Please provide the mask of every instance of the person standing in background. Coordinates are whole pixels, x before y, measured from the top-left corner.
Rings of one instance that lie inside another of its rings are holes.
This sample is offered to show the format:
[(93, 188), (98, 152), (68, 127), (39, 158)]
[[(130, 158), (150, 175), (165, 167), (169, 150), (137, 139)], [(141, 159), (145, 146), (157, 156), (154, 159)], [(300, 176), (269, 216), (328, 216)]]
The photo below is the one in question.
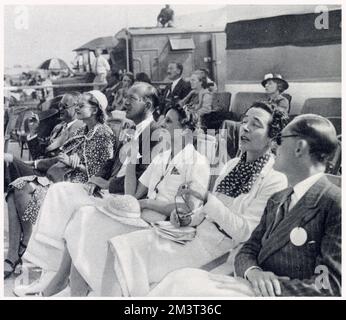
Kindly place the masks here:
[[(95, 82), (94, 89), (96, 90), (100, 90), (107, 85), (107, 74), (110, 70), (110, 66), (108, 62), (102, 55), (102, 48), (96, 48), (95, 53), (96, 58), (92, 67), (92, 70), (95, 75), (94, 84)], [(99, 85), (96, 83), (104, 83), (104, 85)]]

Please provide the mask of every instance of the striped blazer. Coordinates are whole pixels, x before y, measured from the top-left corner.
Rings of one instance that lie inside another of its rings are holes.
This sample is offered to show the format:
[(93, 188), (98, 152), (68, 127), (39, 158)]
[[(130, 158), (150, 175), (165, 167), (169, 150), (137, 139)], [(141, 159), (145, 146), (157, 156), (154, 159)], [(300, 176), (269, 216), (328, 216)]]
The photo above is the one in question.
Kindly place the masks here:
[[(237, 276), (243, 277), (246, 270), (252, 266), (258, 266), (265, 271), (270, 271), (279, 276), (286, 276), (291, 280), (280, 280), (283, 296), (341, 296), (341, 189), (330, 183), (325, 175), (316, 182), (289, 212), (284, 219), (271, 234), (270, 230), (278, 209), (286, 197), (288, 189), (276, 193), (269, 199), (260, 223), (238, 253), (235, 259), (235, 271)], [(307, 234), (307, 239), (303, 245), (299, 246), (294, 245), (290, 238), (291, 231), (298, 226), (304, 228)]]

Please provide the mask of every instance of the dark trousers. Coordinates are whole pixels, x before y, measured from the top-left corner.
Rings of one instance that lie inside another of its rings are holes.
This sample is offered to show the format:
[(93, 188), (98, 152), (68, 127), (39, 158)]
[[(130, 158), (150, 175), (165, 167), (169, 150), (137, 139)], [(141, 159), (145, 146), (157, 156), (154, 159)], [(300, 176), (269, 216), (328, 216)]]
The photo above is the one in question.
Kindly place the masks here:
[(31, 175), (41, 176), (45, 176), (46, 173), (49, 168), (58, 161), (56, 157), (52, 158), (43, 159), (38, 162), (38, 169), (36, 169), (32, 166), (27, 164), (18, 158), (14, 157), (13, 162), (8, 165), (9, 166), (4, 165), (5, 171), (4, 175), (5, 179), (5, 193), (7, 190), (9, 184), (18, 178)]

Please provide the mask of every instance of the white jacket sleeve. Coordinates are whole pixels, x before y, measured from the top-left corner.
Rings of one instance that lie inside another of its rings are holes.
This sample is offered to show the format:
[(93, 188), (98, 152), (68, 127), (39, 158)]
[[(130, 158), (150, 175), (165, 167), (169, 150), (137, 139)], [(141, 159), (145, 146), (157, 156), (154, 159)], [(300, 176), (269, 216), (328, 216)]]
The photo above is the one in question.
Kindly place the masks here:
[(259, 223), (268, 199), (275, 193), (287, 187), (287, 181), (286, 176), (278, 172), (272, 171), (264, 177), (263, 185), (260, 188), (255, 196), (250, 198), (249, 201), (244, 201), (240, 208), (240, 212), (235, 212), (234, 209), (226, 207), (215, 195), (209, 194), (207, 203), (204, 207), (204, 211), (210, 219), (214, 221), (229, 235), (236, 241), (239, 243), (247, 241), (253, 231)]
[[(190, 177), (190, 179), (189, 179), (191, 183), (190, 188), (200, 193), (200, 194), (204, 194), (207, 192), (209, 184), (210, 176), (210, 167), (209, 163), (206, 158), (203, 157), (198, 159), (195, 164), (190, 167), (191, 172)], [(201, 200), (192, 197), (190, 201), (193, 203), (193, 208), (198, 208), (201, 204)]]

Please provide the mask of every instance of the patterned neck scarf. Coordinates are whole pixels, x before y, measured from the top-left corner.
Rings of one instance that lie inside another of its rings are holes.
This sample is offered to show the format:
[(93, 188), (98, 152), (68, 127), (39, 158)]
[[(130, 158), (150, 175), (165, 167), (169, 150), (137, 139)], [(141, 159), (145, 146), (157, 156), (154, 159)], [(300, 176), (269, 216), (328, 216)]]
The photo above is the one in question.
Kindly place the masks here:
[(219, 184), (216, 189), (216, 192), (218, 192), (234, 198), (238, 197), (242, 193), (246, 194), (250, 191), (254, 183), (258, 177), (261, 172), (263, 168), (270, 158), (270, 154), (266, 154), (251, 162), (246, 162), (246, 153), (244, 153), (238, 163)]

